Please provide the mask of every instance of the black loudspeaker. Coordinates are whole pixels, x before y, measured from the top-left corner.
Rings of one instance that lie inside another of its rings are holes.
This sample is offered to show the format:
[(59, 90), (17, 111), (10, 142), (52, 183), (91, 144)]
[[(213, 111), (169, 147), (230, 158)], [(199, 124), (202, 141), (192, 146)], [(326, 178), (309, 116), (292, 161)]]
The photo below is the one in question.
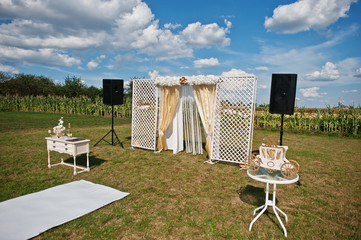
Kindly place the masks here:
[(120, 79), (103, 79), (103, 104), (108, 105), (119, 105), (123, 104), (123, 87), (124, 81)]
[(294, 111), (294, 107), (296, 92), (297, 74), (272, 74), (272, 82), (271, 87), (270, 104), (269, 113), (286, 114), (293, 115)]

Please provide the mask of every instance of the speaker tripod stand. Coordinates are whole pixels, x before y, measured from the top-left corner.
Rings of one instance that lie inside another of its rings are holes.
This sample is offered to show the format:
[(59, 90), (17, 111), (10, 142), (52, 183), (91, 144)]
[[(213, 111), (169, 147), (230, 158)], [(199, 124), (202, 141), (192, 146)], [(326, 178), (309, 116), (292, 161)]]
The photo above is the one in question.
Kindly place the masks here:
[[(114, 129), (114, 105), (112, 105), (112, 123), (111, 130), (102, 137), (94, 146), (95, 147), (98, 143), (102, 141), (102, 140), (111, 145), (115, 145), (116, 142), (114, 140), (114, 135), (115, 137), (115, 138), (122, 148), (124, 148), (124, 147), (122, 143), (119, 139)], [(111, 132), (111, 143), (106, 140), (105, 139), (106, 136), (110, 134)]]
[(281, 116), (281, 120), (280, 133), (280, 146), (282, 146), (283, 132), (283, 125), (284, 119), (284, 115), (282, 112)]

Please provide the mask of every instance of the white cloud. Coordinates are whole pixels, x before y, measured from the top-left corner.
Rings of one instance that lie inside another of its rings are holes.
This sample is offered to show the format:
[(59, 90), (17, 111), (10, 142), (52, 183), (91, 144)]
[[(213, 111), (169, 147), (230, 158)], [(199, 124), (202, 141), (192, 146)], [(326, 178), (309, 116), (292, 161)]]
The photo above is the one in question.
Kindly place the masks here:
[(211, 24), (203, 25), (199, 22), (194, 23), (190, 24), (183, 30), (181, 34), (184, 39), (189, 43), (197, 47), (208, 47), (212, 45), (217, 45), (226, 46), (230, 45), (230, 39), (226, 37), (227, 32), (228, 33), (231, 26), (231, 22), (225, 20), (226, 28), (219, 27), (218, 24), (214, 23)]
[(231, 69), (231, 70), (227, 72), (223, 72), (221, 75), (221, 77), (236, 77), (241, 76), (248, 75), (250, 74), (240, 69), (233, 69), (235, 68)]
[(274, 9), (272, 17), (266, 17), (264, 24), (266, 28), (270, 31), (285, 33), (295, 33), (312, 29), (317, 30), (322, 30), (326, 28), (337, 21), (339, 18), (346, 17), (352, 3), (357, 2), (357, 0), (298, 0), (297, 2), (286, 5), (281, 5)]
[(312, 49), (308, 47), (304, 48), (294, 48), (288, 49), (264, 44), (266, 45), (261, 46), (261, 53), (255, 56), (256, 61), (266, 65), (271, 66), (273, 71), (294, 72), (301, 73), (305, 71), (311, 71), (315, 65), (319, 64), (320, 60), (320, 56), (317, 49)]
[(106, 65), (106, 68), (110, 70), (112, 70), (116, 67), (112, 64), (108, 64), (110, 65)]
[(148, 74), (150, 78), (151, 79), (155, 79), (159, 76), (159, 72), (155, 70), (152, 71), (154, 72), (149, 72)]
[(4, 65), (0, 63), (0, 71), (3, 72), (10, 72), (15, 74), (20, 73), (17, 69), (11, 66)]
[(203, 59), (195, 60), (194, 63), (194, 67), (197, 68), (202, 68), (211, 67), (219, 65), (218, 59), (213, 57), (208, 59)]
[(265, 85), (261, 84), (257, 86), (259, 90), (260, 89), (267, 89), (267, 85)]
[(100, 45), (102, 40), (101, 34), (93, 33), (80, 32), (76, 35), (67, 33), (65, 31), (56, 32), (56, 27), (48, 23), (40, 23), (37, 21), (33, 20), (15, 19), (13, 22), (0, 25), (0, 44), (2, 45), (26, 48), (54, 48), (81, 49), (94, 48)]
[(127, 64), (132, 64), (134, 63), (143, 61), (144, 60), (136, 56), (132, 53), (127, 53), (125, 54), (118, 54), (111, 60), (111, 64), (106, 67), (111, 70), (117, 68), (115, 69), (119, 69), (123, 67)]
[(270, 70), (269, 69), (268, 67), (264, 66), (258, 66), (260, 67), (256, 67), (255, 70), (266, 71)]
[(342, 90), (342, 93), (358, 93), (358, 90), (354, 90), (356, 89), (352, 90)]
[(13, 62), (23, 62), (32, 65), (58, 66), (70, 66), (82, 63), (79, 59), (70, 56), (61, 51), (56, 51), (58, 50), (48, 48), (31, 50), (32, 49), (25, 49), (14, 47), (8, 47), (0, 45), (0, 59)]
[(178, 28), (182, 26), (181, 24), (177, 24), (167, 23), (168, 24), (164, 24), (164, 28), (169, 29), (174, 29)]
[(100, 64), (96, 61), (94, 60), (92, 60), (88, 62), (87, 67), (89, 70), (93, 70), (97, 68), (99, 65)]
[(152, 25), (145, 29), (142, 34), (131, 46), (135, 48), (139, 49), (139, 52), (144, 53), (150, 56), (155, 56), (159, 60), (173, 59), (193, 56), (193, 48), (183, 39), (178, 35), (173, 34), (170, 30), (163, 30), (158, 29), (157, 25)]
[(328, 62), (323, 66), (321, 71), (316, 71), (310, 74), (306, 74), (305, 77), (307, 80), (316, 81), (332, 81), (336, 80), (340, 78), (340, 74), (338, 70), (337, 69), (336, 65), (330, 62)]
[[(2, 61), (1, 54), (4, 48), (14, 48), (26, 51), (40, 52), (44, 49), (50, 49), (50, 53), (54, 54), (53, 61), (48, 62), (49, 55), (40, 60), (42, 55), (38, 56), (38, 63), (46, 62), (50, 65), (63, 66), (66, 60), (66, 66), (74, 64), (80, 64), (80, 57), (88, 50), (98, 49), (103, 52), (119, 54), (123, 51), (133, 50), (138, 54), (145, 54), (160, 60), (188, 57), (193, 57), (193, 48), (206, 48), (214, 46), (226, 46), (230, 44), (230, 40), (227, 36), (232, 23), (226, 20), (224, 28), (215, 23), (203, 24), (199, 22), (193, 23), (176, 33), (171, 32), (170, 29), (181, 28), (180, 24), (165, 23), (164, 29), (159, 28), (158, 21), (146, 3), (139, 0), (129, 0), (125, 1), (113, 0), (97, 0), (81, 1), (63, 0), (59, 1), (37, 0), (29, 0), (27, 1), (2, 1), (0, 11), (1, 19), (11, 19), (11, 22), (0, 24), (0, 61)], [(25, 63), (32, 64), (32, 58), (20, 59)], [(59, 59), (59, 63), (54, 63), (55, 59)], [(75, 55), (70, 57), (70, 52)], [(90, 66), (96, 66), (92, 62)]]
[(360, 68), (356, 70), (356, 75), (355, 73), (354, 77), (361, 78), (361, 68)]
[[(91, 60), (87, 63), (87, 67), (89, 70), (93, 70), (97, 68), (102, 61), (102, 60), (106, 58), (106, 56), (105, 55), (101, 55), (97, 57), (95, 58), (97, 59), (93, 59)], [(80, 68), (78, 67), (78, 69), (82, 69)]]
[(318, 92), (320, 88), (318, 87), (311, 87), (313, 88), (300, 89), (301, 94), (302, 92), (303, 97), (308, 98), (321, 97), (319, 93)]
[[(261, 65), (271, 66), (272, 69), (276, 71), (291, 72), (295, 72), (302, 75), (315, 71), (315, 67), (328, 61), (328, 50), (336, 46), (345, 40), (355, 36), (358, 32), (358, 28), (354, 26), (346, 27), (341, 31), (334, 35), (328, 40), (316, 45), (312, 45), (301, 48), (288, 48), (271, 45), (266, 41), (260, 41), (261, 46), (261, 50), (260, 54), (254, 57), (259, 63)], [(361, 63), (361, 58), (351, 58), (344, 63), (340, 62), (336, 64), (341, 70), (350, 68), (350, 66), (355, 67), (357, 63)]]

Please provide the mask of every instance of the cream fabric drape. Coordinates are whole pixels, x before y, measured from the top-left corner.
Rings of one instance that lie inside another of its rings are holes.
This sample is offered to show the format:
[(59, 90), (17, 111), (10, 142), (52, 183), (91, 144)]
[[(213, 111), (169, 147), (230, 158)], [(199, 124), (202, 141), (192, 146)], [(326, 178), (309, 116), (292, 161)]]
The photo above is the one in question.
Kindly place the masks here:
[(207, 136), (206, 141), (206, 151), (210, 154), (212, 138), (212, 132), (214, 121), (214, 112), (215, 96), (215, 92), (216, 86), (214, 85), (193, 85), (193, 90), (196, 101), (197, 106), (203, 125)]
[(162, 86), (160, 89), (160, 111), (159, 130), (158, 147), (157, 145), (158, 151), (160, 151), (167, 150), (167, 146), (166, 141), (164, 135), (164, 131), (166, 131), (173, 119), (176, 112), (179, 99), (179, 86)]

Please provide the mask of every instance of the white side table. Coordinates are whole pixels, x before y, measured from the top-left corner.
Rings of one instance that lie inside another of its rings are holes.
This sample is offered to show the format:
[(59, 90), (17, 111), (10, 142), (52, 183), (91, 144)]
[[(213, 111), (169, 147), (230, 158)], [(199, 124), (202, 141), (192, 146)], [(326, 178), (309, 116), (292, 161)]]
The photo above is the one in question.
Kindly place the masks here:
[[(276, 185), (279, 184), (289, 184), (294, 183), (298, 181), (299, 177), (297, 174), (296, 177), (292, 179), (287, 179), (283, 177), (279, 171), (276, 171), (272, 173), (267, 173), (269, 172), (262, 168), (258, 169), (260, 170), (254, 172), (249, 170), (247, 171), (247, 175), (251, 178), (257, 181), (266, 183), (266, 191), (265, 204), (261, 206), (254, 210), (253, 215), (259, 210), (262, 209), (260, 213), (254, 218), (250, 224), (249, 229), (250, 232), (252, 228), (252, 226), (260, 216), (264, 213), (268, 206), (272, 207), (275, 214), (283, 229), (285, 237), (287, 237), (287, 231), (279, 216), (277, 212), (278, 211), (285, 217), (286, 223), (288, 220), (287, 215), (281, 210), (276, 206)], [(273, 184), (274, 185), (273, 190), (273, 199), (269, 201), (269, 184)]]
[[(68, 166), (73, 167), (74, 171), (74, 175), (85, 171), (90, 172), (89, 163), (89, 144), (90, 140), (86, 139), (74, 138), (68, 138), (64, 137), (60, 138), (54, 137), (46, 137), (47, 142), (48, 160), (48, 167), (50, 168), (57, 165), (64, 165)], [(87, 164), (86, 168), (76, 165), (76, 156), (82, 154), (87, 154)], [(50, 157), (50, 151), (55, 151), (61, 153), (61, 163), (51, 164)], [(63, 155), (65, 153), (73, 156), (74, 161), (73, 165), (64, 162)], [(77, 171), (77, 169), (81, 169), (81, 171)]]

